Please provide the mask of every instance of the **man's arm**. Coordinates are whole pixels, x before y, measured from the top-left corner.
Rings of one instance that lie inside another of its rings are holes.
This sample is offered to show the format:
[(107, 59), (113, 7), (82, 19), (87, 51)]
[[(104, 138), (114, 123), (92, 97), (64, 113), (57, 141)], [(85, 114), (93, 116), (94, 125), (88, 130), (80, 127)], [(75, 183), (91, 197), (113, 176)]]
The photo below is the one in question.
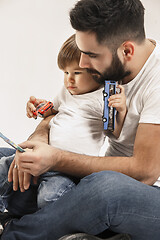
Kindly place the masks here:
[(49, 170), (59, 171), (75, 176), (79, 177), (83, 177), (92, 173), (107, 170), (117, 171), (132, 177), (138, 180), (147, 184), (152, 185), (156, 181), (160, 174), (160, 125), (148, 124), (139, 124), (136, 136), (133, 157), (95, 157), (78, 154), (69, 152), (54, 148), (44, 143), (30, 142), (23, 143), (21, 146), (24, 147), (32, 148), (34, 152), (19, 153), (17, 159), (19, 166), (21, 170), (33, 174), (31, 175), (37, 176)]
[[(16, 160), (18, 152), (16, 152), (16, 155), (9, 169), (8, 176), (8, 181), (11, 182), (13, 181), (13, 190), (16, 191), (18, 190), (18, 185), (20, 188), (21, 192), (23, 192), (29, 188), (30, 184), (31, 175), (27, 173), (25, 173), (14, 167), (15, 165)], [(49, 123), (51, 119), (55, 115), (52, 115), (48, 117), (44, 119), (43, 119), (37, 127), (33, 134), (29, 137), (28, 141), (32, 141), (34, 140), (49, 144), (48, 143), (49, 129)], [(36, 178), (35, 178), (34, 179), (35, 184), (37, 180)]]
[(50, 142), (49, 141), (49, 123), (50, 121), (54, 116), (55, 115), (51, 115), (47, 117), (41, 121), (35, 130), (30, 136), (28, 139), (30, 141), (40, 141), (46, 143)]

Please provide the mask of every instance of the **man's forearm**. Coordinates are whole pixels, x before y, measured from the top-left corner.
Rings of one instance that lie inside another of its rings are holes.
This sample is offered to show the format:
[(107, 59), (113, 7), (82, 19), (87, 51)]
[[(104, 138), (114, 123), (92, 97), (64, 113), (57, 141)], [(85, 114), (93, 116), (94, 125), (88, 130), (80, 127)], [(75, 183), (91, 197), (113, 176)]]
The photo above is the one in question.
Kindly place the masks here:
[(134, 157), (104, 157), (88, 156), (86, 155), (73, 153), (65, 151), (58, 149), (56, 154), (53, 151), (53, 157), (56, 155), (57, 157), (56, 166), (54, 165), (52, 170), (63, 172), (68, 174), (71, 175), (79, 177), (83, 177), (93, 173), (96, 172), (107, 170), (117, 171), (123, 173), (127, 175), (131, 175), (131, 173), (129, 170), (130, 160)]
[[(120, 172), (138, 180), (149, 185), (153, 185), (160, 175), (160, 157), (159, 159), (160, 151), (160, 125), (152, 124), (139, 124), (137, 131), (134, 147), (133, 156), (127, 157), (123, 157), (119, 156), (115, 157), (114, 156), (108, 157), (110, 156), (103, 157), (87, 156), (79, 154), (67, 152), (60, 150), (59, 151), (56, 156), (53, 150), (52, 159), (53, 157), (53, 170), (63, 172), (72, 175), (82, 177), (92, 173), (107, 170), (115, 171)], [(55, 162), (54, 155), (56, 158)], [(150, 129), (150, 131), (147, 130)]]
[[(104, 157), (100, 157), (83, 155), (69, 152), (61, 150), (57, 150), (59, 151), (57, 159), (58, 159), (57, 164), (53, 166), (52, 170), (61, 172), (66, 173), (73, 176), (81, 178), (86, 176), (95, 172), (106, 171), (114, 171), (122, 173), (144, 183), (151, 185), (155, 182), (158, 177), (158, 176), (154, 175), (154, 176), (147, 174), (144, 170), (143, 163), (139, 163), (137, 162), (141, 161), (140, 157), (135, 158), (134, 156), (130, 157), (109, 157), (111, 156)], [(141, 167), (138, 166), (140, 165)]]
[[(62, 172), (80, 178), (95, 172), (103, 171), (107, 170), (112, 171), (116, 171), (127, 175), (149, 185), (153, 185), (160, 175), (160, 158), (159, 160), (160, 152), (160, 125), (152, 124), (139, 124), (137, 131), (134, 147), (133, 156), (129, 157), (113, 156), (99, 157), (73, 153), (58, 149), (45, 143), (41, 140), (39, 140), (39, 134), (33, 135), (34, 139), (37, 138), (37, 142), (32, 141), (28, 141), (20, 145), (23, 148), (28, 148), (33, 149), (22, 154), (20, 152), (17, 160), (20, 170), (31, 174), (34, 176), (38, 176), (45, 172), (50, 170)], [(45, 139), (48, 138), (47, 131), (48, 133), (48, 125), (45, 120), (40, 125), (46, 129), (44, 134), (40, 127), (40, 138), (45, 136)]]
[(49, 141), (49, 123), (51, 119), (52, 117), (53, 119), (53, 115), (50, 116), (42, 120), (37, 127), (33, 133), (29, 136), (28, 140), (40, 141), (43, 142), (48, 143)]

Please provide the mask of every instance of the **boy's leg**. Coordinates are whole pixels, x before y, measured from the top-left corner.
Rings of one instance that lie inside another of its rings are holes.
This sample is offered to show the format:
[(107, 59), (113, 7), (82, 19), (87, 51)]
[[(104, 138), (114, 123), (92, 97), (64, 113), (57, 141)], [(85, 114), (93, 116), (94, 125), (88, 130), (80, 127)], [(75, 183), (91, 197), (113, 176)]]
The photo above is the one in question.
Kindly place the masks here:
[(12, 183), (9, 183), (8, 180), (8, 170), (12, 161), (13, 161), (14, 157), (14, 155), (6, 157), (5, 156), (1, 157), (0, 160), (0, 185), (1, 207), (0, 211), (2, 212), (4, 211), (6, 207), (5, 200), (4, 201), (3, 196), (5, 196), (5, 193), (10, 192), (10, 189), (12, 189)]
[(53, 204), (51, 203), (33, 214), (27, 215), (17, 221), (13, 220), (7, 226), (2, 236), (1, 240), (12, 240), (21, 239), (26, 240), (30, 239), (39, 240), (56, 240), (64, 235), (79, 232), (84, 232), (92, 235), (96, 235), (105, 230), (108, 229), (118, 233), (127, 233), (131, 236), (132, 240), (151, 240), (149, 239), (159, 240), (160, 232), (160, 189), (143, 184), (125, 175), (116, 172), (108, 171), (96, 173), (82, 179), (79, 184), (73, 187), (72, 189)]
[(61, 173), (57, 172), (48, 172), (46, 173), (41, 175), (38, 180), (39, 184), (37, 196), (37, 202), (38, 208), (42, 208), (43, 207), (47, 204), (54, 202), (57, 200), (71, 189), (75, 184), (73, 180), (69, 177)]
[[(5, 156), (8, 157), (6, 156), (10, 156), (14, 154), (15, 153), (15, 149), (9, 148), (0, 148), (0, 159)], [(2, 198), (0, 194), (0, 214), (3, 215), (1, 213), (5, 211), (5, 206)], [(1, 234), (3, 230), (1, 229), (3, 229), (1, 225), (0, 226), (0, 234)], [(3, 217), (1, 216), (0, 216), (1, 219)]]
[[(17, 216), (22, 216), (25, 214), (32, 213), (36, 211), (37, 209), (37, 202), (36, 204), (37, 196), (37, 186), (32, 185), (31, 183), (31, 187), (28, 190), (23, 193), (22, 194), (19, 190), (17, 191), (13, 191), (13, 184), (8, 182), (8, 171), (12, 161), (13, 161), (14, 157), (14, 155), (6, 157), (4, 157), (0, 158), (0, 193), (1, 199), (0, 197), (1, 203), (1, 207), (0, 211), (4, 211), (5, 207), (12, 215)], [(4, 154), (7, 155), (8, 151)]]
[[(11, 148), (0, 148), (0, 160), (3, 156), (4, 157), (12, 156), (16, 151), (15, 149)], [(0, 210), (2, 213), (5, 209), (5, 208), (2, 197), (1, 196), (0, 194)]]
[(7, 156), (5, 157), (13, 155), (16, 151), (15, 149), (9, 148), (0, 148), (0, 158), (4, 157), (2, 156)]

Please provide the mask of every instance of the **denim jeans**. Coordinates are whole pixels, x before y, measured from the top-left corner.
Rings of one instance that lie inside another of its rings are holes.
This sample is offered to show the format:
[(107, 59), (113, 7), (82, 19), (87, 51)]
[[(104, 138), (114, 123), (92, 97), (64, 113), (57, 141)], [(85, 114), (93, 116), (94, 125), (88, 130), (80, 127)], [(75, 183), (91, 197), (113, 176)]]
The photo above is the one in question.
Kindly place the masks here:
[(46, 206), (34, 213), (26, 215), (19, 219), (12, 220), (6, 227), (0, 240), (27, 240), (31, 239), (38, 240), (55, 240), (67, 234), (79, 232), (87, 232), (85, 233), (96, 235), (108, 229), (118, 233), (127, 233), (131, 236), (132, 240), (160, 240), (160, 190), (159, 188), (146, 185), (121, 173), (110, 171), (102, 171), (85, 177), (67, 193), (62, 196), (59, 200)]
[(10, 156), (14, 154), (16, 150), (11, 148), (0, 148), (0, 158), (4, 156)]
[(37, 202), (38, 208), (41, 208), (45, 206), (45, 205), (56, 201), (61, 197), (67, 192), (72, 189), (72, 188), (75, 184), (75, 183), (71, 177), (70, 179), (67, 175), (59, 173), (60, 172), (46, 172), (39, 177), (38, 182)]
[[(0, 148), (0, 158), (4, 156), (9, 156), (14, 154), (15, 152), (15, 150), (10, 148)], [(4, 205), (2, 197), (0, 195), (0, 210), (2, 213), (5, 209), (5, 205)]]
[[(31, 187), (33, 194), (34, 198), (37, 199), (37, 208), (41, 208), (48, 204), (57, 200), (73, 187), (75, 183), (72, 178), (68, 177), (67, 175), (51, 171), (53, 172), (47, 172), (41, 175), (38, 180), (38, 184), (36, 187), (31, 181)], [(5, 156), (3, 156), (3, 149), (0, 149), (1, 153), (0, 154), (1, 158), (0, 159), (0, 194), (1, 198), (0, 205), (1, 206), (0, 211), (2, 211), (6, 208), (8, 210), (13, 214), (13, 213), (18, 216), (22, 216), (27, 213), (26, 212), (27, 205), (25, 205), (25, 211), (23, 211), (23, 209), (19, 203), (15, 210), (14, 204), (16, 204), (18, 196), (24, 199), (30, 202), (29, 200), (30, 196), (30, 191), (26, 191), (22, 194), (18, 189), (17, 193), (13, 191), (13, 187), (12, 183), (9, 183), (7, 178), (10, 165), (14, 158), (14, 154), (10, 156), (7, 156), (7, 149), (4, 150)], [(8, 155), (14, 152), (9, 149), (8, 150)], [(32, 212), (33, 211), (32, 206), (28, 213)], [(14, 201), (14, 197), (16, 197), (16, 202)], [(24, 206), (24, 204), (21, 205)]]
[(33, 212), (37, 211), (37, 186), (35, 186), (31, 181), (31, 185), (29, 189), (23, 193), (19, 191), (13, 191), (13, 184), (8, 182), (8, 170), (12, 161), (14, 157), (15, 150), (14, 149), (6, 148), (0, 148), (0, 211), (4, 211), (6, 209), (12, 214), (18, 217), (20, 217), (24, 215), (25, 214), (33, 213)]

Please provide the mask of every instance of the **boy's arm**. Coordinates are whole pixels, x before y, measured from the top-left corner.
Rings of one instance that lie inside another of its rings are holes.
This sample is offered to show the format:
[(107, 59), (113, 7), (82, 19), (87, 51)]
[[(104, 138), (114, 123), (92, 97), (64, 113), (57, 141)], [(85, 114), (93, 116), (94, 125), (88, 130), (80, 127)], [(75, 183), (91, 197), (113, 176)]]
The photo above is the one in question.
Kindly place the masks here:
[(118, 85), (119, 90), (120, 88), (120, 93), (118, 94), (113, 95), (107, 100), (109, 101), (108, 106), (111, 107), (109, 106), (115, 107), (117, 111), (115, 121), (115, 128), (113, 132), (112, 133), (117, 139), (120, 135), (123, 125), (126, 115), (127, 111), (126, 103), (126, 99), (124, 89), (121, 85)]
[(117, 139), (120, 135), (123, 125), (127, 111), (119, 112), (117, 111), (116, 115), (115, 124), (115, 128), (113, 132), (112, 133)]

